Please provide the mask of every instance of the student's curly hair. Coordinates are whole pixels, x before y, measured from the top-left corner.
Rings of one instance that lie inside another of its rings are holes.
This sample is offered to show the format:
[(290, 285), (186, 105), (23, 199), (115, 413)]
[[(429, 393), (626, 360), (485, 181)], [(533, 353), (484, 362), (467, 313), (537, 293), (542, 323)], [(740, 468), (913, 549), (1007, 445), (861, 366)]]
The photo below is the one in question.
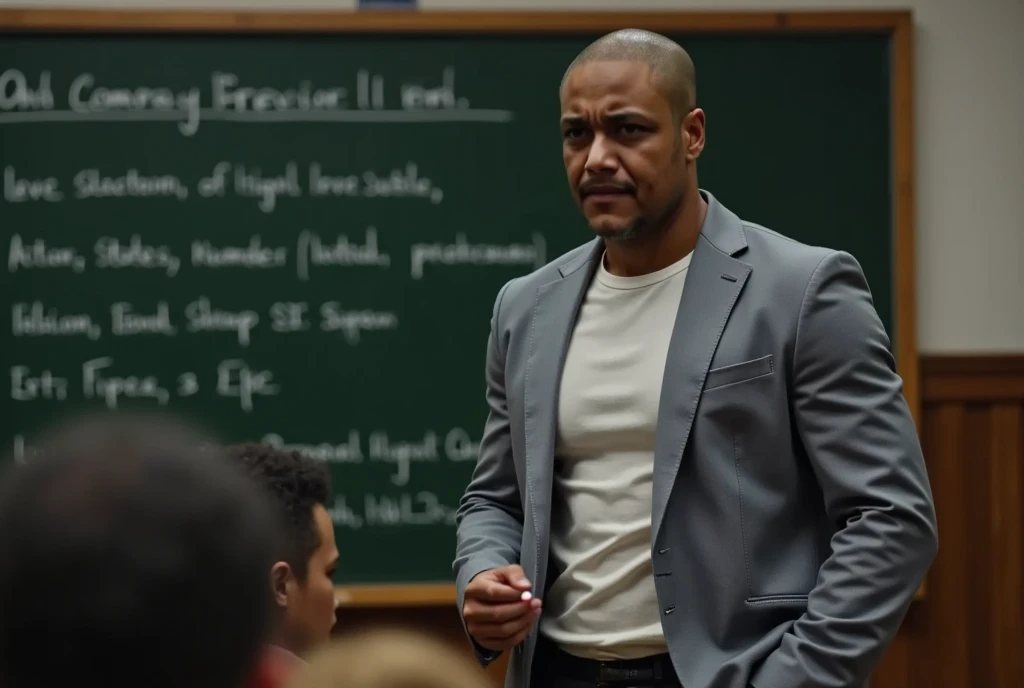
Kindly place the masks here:
[(305, 580), (309, 560), (321, 543), (312, 511), (317, 504), (327, 507), (331, 489), (329, 476), (322, 464), (295, 451), (288, 451), (253, 442), (246, 442), (226, 447), (226, 454), (236, 462), (242, 470), (261, 485), (281, 509), (280, 518), (286, 541), (278, 560), (287, 562), (299, 580)]

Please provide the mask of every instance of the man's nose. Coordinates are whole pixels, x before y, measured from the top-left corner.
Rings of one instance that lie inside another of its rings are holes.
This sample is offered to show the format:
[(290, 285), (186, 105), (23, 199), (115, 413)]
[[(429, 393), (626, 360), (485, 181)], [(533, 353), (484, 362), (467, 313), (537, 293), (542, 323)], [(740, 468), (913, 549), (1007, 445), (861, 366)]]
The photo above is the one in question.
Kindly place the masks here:
[(598, 173), (607, 174), (608, 171), (613, 171), (619, 168), (618, 161), (613, 143), (605, 136), (601, 134), (596, 134), (589, 149), (585, 166), (585, 170), (590, 173)]

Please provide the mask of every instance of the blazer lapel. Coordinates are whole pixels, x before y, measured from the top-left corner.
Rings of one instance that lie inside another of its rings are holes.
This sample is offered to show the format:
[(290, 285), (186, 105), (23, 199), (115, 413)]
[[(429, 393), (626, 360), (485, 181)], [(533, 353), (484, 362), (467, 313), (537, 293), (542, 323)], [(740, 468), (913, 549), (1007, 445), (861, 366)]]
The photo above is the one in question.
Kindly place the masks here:
[(652, 508), (652, 542), (657, 537), (675, 481), (697, 409), (703, 384), (726, 323), (751, 271), (751, 266), (732, 257), (746, 248), (746, 240), (739, 219), (723, 207), (708, 193), (702, 192), (710, 205), (689, 269), (671, 337), (663, 379), (655, 444)]
[(536, 510), (534, 521), (538, 543), (544, 542), (549, 520), (557, 426), (559, 387), (566, 354), (579, 309), (601, 255), (602, 242), (595, 240), (578, 256), (559, 268), (561, 278), (538, 288), (535, 299), (529, 342), (529, 350), (524, 386), (526, 464), (530, 498)]

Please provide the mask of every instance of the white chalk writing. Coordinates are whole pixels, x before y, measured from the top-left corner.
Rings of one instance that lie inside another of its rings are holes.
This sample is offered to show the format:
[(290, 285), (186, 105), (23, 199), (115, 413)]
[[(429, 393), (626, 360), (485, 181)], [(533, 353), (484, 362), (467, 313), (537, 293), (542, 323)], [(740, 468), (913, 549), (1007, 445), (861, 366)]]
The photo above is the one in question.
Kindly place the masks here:
[(343, 494), (335, 496), (333, 503), (328, 508), (328, 513), (336, 526), (352, 530), (360, 530), (365, 527), (389, 527), (412, 526), (454, 525), (457, 511), (457, 507), (445, 504), (437, 494), (429, 491), (419, 491), (414, 493), (383, 494), (363, 493), (361, 503)]
[(101, 327), (94, 323), (90, 315), (86, 313), (61, 313), (57, 307), (46, 307), (41, 301), (35, 301), (30, 304), (18, 302), (12, 305), (11, 324), (11, 332), (14, 337), (49, 336), (86, 336), (93, 341), (101, 337)]
[(303, 281), (309, 281), (311, 267), (373, 267), (388, 268), (391, 264), (390, 254), (380, 252), (376, 228), (369, 226), (364, 233), (364, 243), (360, 244), (349, 240), (348, 236), (343, 234), (338, 235), (333, 239), (333, 243), (325, 243), (318, 233), (304, 229), (299, 235), (297, 250), (297, 271), (299, 279)]
[(73, 247), (49, 246), (44, 239), (38, 238), (26, 244), (20, 234), (13, 234), (9, 246), (7, 266), (9, 272), (13, 273), (20, 270), (35, 269), (69, 268), (78, 273), (84, 272), (86, 265), (86, 260)]
[(391, 312), (368, 310), (344, 310), (338, 302), (328, 302), (321, 305), (321, 330), (327, 332), (341, 332), (348, 344), (359, 344), (363, 332), (396, 329), (398, 325), (398, 316)]
[(271, 327), (276, 332), (282, 333), (308, 331), (310, 325), (307, 319), (308, 305), (303, 302), (276, 302), (270, 307)]
[(311, 458), (328, 463), (353, 464), (363, 463), (365, 459), (360, 440), (360, 433), (356, 430), (350, 430), (344, 443), (321, 442), (317, 443), (286, 442), (281, 435), (274, 433), (265, 434), (261, 441), (269, 446), (287, 451), (296, 451)]
[(284, 89), (239, 87), (239, 79), (235, 74), (217, 72), (212, 75), (213, 97), (213, 107), (217, 110), (232, 110), (236, 112), (252, 111), (257, 112), (299, 110), (327, 110), (344, 108), (347, 95), (346, 89), (338, 87), (315, 87), (308, 81), (301, 82), (297, 87)]
[(332, 522), (337, 526), (354, 530), (358, 530), (362, 528), (365, 522), (364, 516), (356, 511), (348, 505), (347, 498), (343, 495), (336, 495), (333, 502), (327, 510)]
[(542, 235), (535, 233), (532, 244), (470, 244), (463, 234), (457, 234), (454, 243), (417, 243), (412, 245), (410, 265), (412, 279), (423, 279), (425, 266), (432, 264), (450, 266), (463, 264), (474, 265), (516, 265), (540, 268), (545, 262), (545, 243)]
[(390, 478), (391, 482), (399, 486), (408, 485), (411, 473), (411, 466), (413, 462), (438, 462), (440, 458), (437, 434), (433, 431), (427, 431), (421, 439), (413, 441), (392, 441), (385, 432), (373, 432), (369, 437), (369, 458), (371, 462), (379, 462), (395, 464), (395, 473)]
[(27, 77), (23, 72), (12, 68), (0, 74), (0, 111), (15, 110), (52, 110), (55, 106), (55, 101), (52, 85), (52, 74), (48, 71), (42, 71), (38, 76), (38, 85), (34, 88), (30, 85)]
[(198, 87), (175, 91), (170, 88), (141, 86), (99, 86), (91, 73), (85, 73), (78, 76), (72, 81), (68, 94), (68, 104), (74, 112), (85, 115), (115, 113), (169, 112), (185, 119), (178, 128), (186, 135), (194, 134), (198, 127), (201, 107), (200, 92)]
[(440, 203), (443, 199), (443, 189), (434, 186), (429, 178), (419, 176), (417, 164), (411, 162), (406, 165), (404, 170), (393, 169), (387, 176), (379, 176), (371, 171), (363, 174), (364, 186), (364, 195), (370, 197), (412, 197), (427, 198), (434, 204)]
[(177, 327), (172, 323), (169, 306), (166, 301), (159, 301), (156, 306), (156, 312), (150, 312), (142, 313), (136, 312), (133, 304), (126, 302), (119, 302), (112, 304), (110, 308), (111, 324), (111, 333), (116, 336), (127, 336), (157, 334), (167, 336), (174, 336), (177, 332)]
[(82, 388), (85, 399), (101, 399), (109, 409), (117, 409), (123, 398), (132, 399), (151, 399), (162, 405), (166, 405), (170, 398), (170, 392), (161, 385), (157, 377), (152, 375), (114, 375), (107, 372), (116, 363), (112, 357), (102, 357), (86, 361), (82, 366)]
[(12, 456), (14, 461), (19, 464), (24, 464), (38, 456), (42, 452), (36, 447), (31, 445), (26, 441), (24, 436), (20, 434), (16, 434), (13, 439), (13, 443)]
[(68, 379), (57, 376), (47, 369), (36, 374), (27, 366), (17, 365), (10, 368), (10, 398), (17, 401), (53, 400), (64, 401), (68, 398)]
[(456, 462), (476, 462), (479, 452), (479, 442), (472, 439), (467, 431), (461, 428), (453, 428), (447, 434), (445, 438), (444, 447), (446, 457), (451, 461)]
[(260, 321), (259, 315), (253, 310), (232, 311), (217, 309), (212, 306), (209, 297), (203, 296), (186, 306), (185, 314), (189, 321), (188, 332), (206, 332), (227, 331), (236, 333), (238, 343), (244, 347), (249, 345), (252, 331)]
[(393, 442), (384, 431), (376, 430), (370, 432), (364, 451), (363, 434), (358, 430), (349, 430), (344, 441), (286, 441), (282, 435), (275, 432), (264, 434), (261, 441), (269, 446), (289, 451), (295, 451), (325, 463), (354, 464), (364, 463), (368, 455), (371, 461), (396, 464), (397, 473), (391, 480), (397, 484), (406, 484), (411, 474), (412, 464), (418, 462), (435, 463), (443, 459), (456, 463), (475, 461), (478, 454), (479, 442), (473, 440), (468, 432), (460, 427), (453, 427), (445, 433), (443, 442), (439, 440), (438, 432), (433, 430), (425, 431), (422, 438), (411, 442), (403, 441)]
[(234, 168), (234, 191), (237, 196), (258, 198), (258, 207), (265, 213), (270, 213), (274, 211), (277, 205), (279, 197), (286, 197), (297, 198), (303, 195), (299, 180), (297, 166), (294, 162), (290, 162), (285, 167), (284, 171), (276, 175), (266, 176), (261, 169), (239, 165)]
[(194, 240), (191, 245), (191, 264), (196, 267), (213, 268), (238, 267), (252, 269), (285, 267), (287, 260), (287, 247), (264, 247), (260, 235), (253, 235), (246, 246), (215, 246), (208, 240)]
[(255, 396), (274, 396), (281, 393), (280, 386), (274, 383), (274, 374), (268, 370), (254, 370), (249, 368), (245, 361), (236, 359), (222, 361), (217, 368), (217, 384), (216, 391), (219, 396), (238, 398), (242, 410), (248, 413), (253, 410)]
[(75, 198), (80, 199), (137, 197), (172, 197), (182, 201), (188, 198), (188, 189), (179, 178), (173, 175), (162, 175), (154, 176), (141, 174), (135, 169), (130, 169), (120, 176), (106, 176), (96, 169), (87, 169), (76, 174), (73, 181), (76, 191)]
[(421, 491), (414, 494), (403, 493), (397, 496), (364, 494), (364, 516), (367, 524), (372, 526), (433, 525), (439, 524), (454, 525), (457, 510), (444, 504), (435, 493), (425, 491)]
[(96, 267), (102, 269), (119, 269), (130, 268), (163, 270), (168, 276), (173, 277), (177, 274), (182, 261), (165, 245), (151, 246), (143, 243), (141, 236), (137, 234), (131, 236), (127, 244), (123, 244), (115, 237), (101, 237), (94, 245)]
[(354, 88), (338, 84), (315, 84), (309, 79), (286, 85), (244, 84), (238, 75), (228, 72), (210, 73), (210, 103), (205, 107), (202, 90), (197, 86), (174, 88), (163, 86), (106, 83), (90, 72), (72, 77), (63, 103), (58, 103), (53, 87), (53, 73), (46, 69), (33, 76), (13, 68), (0, 74), (0, 124), (96, 121), (120, 122), (139, 121), (174, 121), (183, 136), (194, 136), (203, 120), (246, 123), (323, 122), (427, 123), (446, 122), (508, 123), (514, 114), (506, 109), (473, 108), (468, 97), (459, 95), (456, 89), (456, 69), (452, 66), (445, 66), (439, 80), (398, 82), (397, 91), (389, 95), (385, 77), (363, 68), (355, 69)]
[(12, 203), (33, 202), (31, 201), (58, 202), (63, 199), (63, 194), (59, 187), (59, 181), (54, 177), (47, 177), (38, 179), (26, 178), (19, 178), (13, 166), (5, 166), (3, 177), (3, 197), (5, 201)]

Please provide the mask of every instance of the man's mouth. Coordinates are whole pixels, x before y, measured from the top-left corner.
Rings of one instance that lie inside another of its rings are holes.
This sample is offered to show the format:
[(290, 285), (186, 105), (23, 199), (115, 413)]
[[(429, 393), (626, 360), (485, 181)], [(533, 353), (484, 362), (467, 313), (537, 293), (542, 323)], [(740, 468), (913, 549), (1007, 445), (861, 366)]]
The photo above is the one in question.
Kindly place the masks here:
[(600, 203), (603, 202), (611, 202), (623, 197), (632, 195), (632, 191), (626, 187), (610, 184), (595, 184), (584, 187), (581, 191), (581, 197), (585, 200), (589, 200)]

